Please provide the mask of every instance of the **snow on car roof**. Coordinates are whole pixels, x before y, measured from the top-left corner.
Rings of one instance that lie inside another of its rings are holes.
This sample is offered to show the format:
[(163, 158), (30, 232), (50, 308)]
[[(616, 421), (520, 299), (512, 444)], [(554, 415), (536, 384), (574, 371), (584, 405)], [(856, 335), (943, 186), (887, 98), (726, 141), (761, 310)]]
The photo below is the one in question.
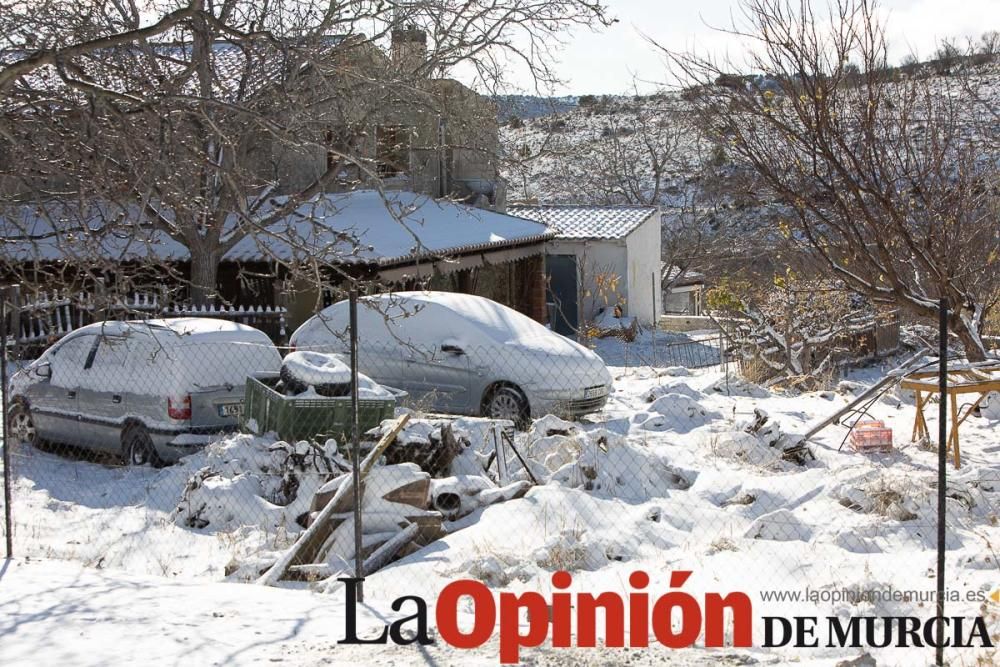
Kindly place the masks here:
[(265, 333), (248, 325), (218, 319), (185, 317), (161, 319), (99, 322), (87, 325), (73, 332), (73, 336), (89, 333), (93, 334), (120, 335), (129, 332), (150, 333), (160, 341), (177, 340), (189, 340), (195, 337), (200, 339), (208, 338), (213, 342), (271, 342)]
[(403, 301), (440, 305), (449, 309), (488, 331), (493, 338), (498, 341), (519, 340), (552, 334), (549, 330), (539, 323), (523, 314), (504, 305), (483, 297), (460, 293), (432, 291), (414, 291), (381, 294), (363, 298), (389, 303)]
[[(335, 263), (374, 263), (384, 266), (404, 264), (416, 259), (534, 244), (555, 236), (544, 224), (411, 192), (362, 190), (356, 192), (319, 195), (261, 231), (251, 223), (242, 223), (232, 214), (225, 224), (230, 233), (238, 232), (241, 224), (248, 224), (254, 233), (239, 240), (223, 257), (224, 262), (284, 260), (305, 260)], [(188, 249), (154, 226), (145, 224), (145, 213), (133, 204), (125, 207), (106, 202), (75, 205), (71, 203), (50, 202), (43, 205), (12, 208), (0, 217), (0, 233), (5, 238), (4, 255), (19, 261), (57, 260), (84, 261), (98, 256), (117, 261), (154, 258), (166, 261), (185, 261), (191, 258)], [(286, 197), (275, 197), (261, 207), (261, 216), (288, 202)], [(168, 221), (174, 216), (164, 208), (158, 212)]]

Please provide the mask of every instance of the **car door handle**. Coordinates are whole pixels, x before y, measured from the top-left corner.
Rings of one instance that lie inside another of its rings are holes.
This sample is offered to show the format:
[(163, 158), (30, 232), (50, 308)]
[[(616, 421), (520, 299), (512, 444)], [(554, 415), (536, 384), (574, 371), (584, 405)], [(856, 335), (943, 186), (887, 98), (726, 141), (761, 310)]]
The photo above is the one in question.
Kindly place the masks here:
[(116, 404), (120, 404), (122, 399), (121, 395), (113, 395), (112, 398), (112, 402)]
[(77, 392), (73, 390), (71, 390), (67, 392), (68, 399), (69, 398), (76, 398)]

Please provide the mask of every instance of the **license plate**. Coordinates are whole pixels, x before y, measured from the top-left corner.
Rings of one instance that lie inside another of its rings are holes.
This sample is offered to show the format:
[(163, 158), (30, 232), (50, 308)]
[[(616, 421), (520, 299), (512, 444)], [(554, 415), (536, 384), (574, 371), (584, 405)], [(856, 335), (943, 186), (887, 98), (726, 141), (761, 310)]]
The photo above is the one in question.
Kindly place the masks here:
[(243, 402), (238, 403), (227, 403), (218, 405), (218, 414), (222, 417), (240, 417), (243, 413)]
[(598, 386), (585, 389), (584, 394), (584, 399), (596, 398), (607, 394), (606, 388), (602, 386)]

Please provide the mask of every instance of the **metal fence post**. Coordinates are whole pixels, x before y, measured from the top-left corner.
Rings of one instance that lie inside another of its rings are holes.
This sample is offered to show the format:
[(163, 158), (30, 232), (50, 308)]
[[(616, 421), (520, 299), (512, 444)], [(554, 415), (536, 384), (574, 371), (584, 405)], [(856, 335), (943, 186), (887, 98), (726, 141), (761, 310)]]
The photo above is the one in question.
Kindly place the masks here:
[(939, 428), (937, 510), (938, 517), (937, 534), (937, 608), (936, 665), (944, 666), (944, 623), (945, 551), (946, 529), (945, 521), (946, 515), (947, 426), (948, 381), (947, 377), (948, 361), (948, 302), (946, 298), (941, 298), (939, 306), (939, 387), (940, 400), (939, 407)]
[(657, 368), (656, 351), (656, 340), (658, 329), (658, 315), (656, 307), (656, 276), (655, 272), (651, 276), (651, 280), (653, 304), (653, 319), (651, 336), (652, 334), (652, 367)]
[(363, 585), (363, 563), (362, 512), (361, 508), (362, 494), (360, 466), (361, 462), (360, 449), (358, 359), (358, 322), (357, 313), (358, 291), (356, 287), (352, 287), (349, 292), (350, 324), (352, 437), (352, 467), (354, 507), (355, 576), (358, 580), (357, 585), (357, 600), (364, 602)]
[(4, 511), (6, 546), (6, 558), (13, 558), (13, 528), (12, 515), (11, 460), (8, 416), (8, 388), (7, 375), (8, 368), (7, 359), (8, 355), (7, 307), (9, 296), (13, 293), (15, 288), (7, 287), (0, 292), (0, 352), (0, 374), (3, 384), (0, 390), (1, 397), (4, 430), (3, 457)]

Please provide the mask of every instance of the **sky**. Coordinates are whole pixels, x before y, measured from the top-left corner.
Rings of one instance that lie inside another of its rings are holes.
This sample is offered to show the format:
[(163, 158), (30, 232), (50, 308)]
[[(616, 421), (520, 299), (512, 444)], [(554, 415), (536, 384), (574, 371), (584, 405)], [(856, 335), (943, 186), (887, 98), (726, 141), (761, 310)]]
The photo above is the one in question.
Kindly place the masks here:
[[(644, 33), (666, 48), (740, 56), (740, 46), (711, 28), (731, 23), (731, 15), (739, 10), (736, 0), (604, 0), (619, 23), (598, 33), (582, 29), (568, 35), (559, 53), (557, 71), (564, 84), (555, 90), (554, 94), (623, 93), (635, 91), (634, 80), (638, 79), (638, 88), (642, 93), (654, 90), (668, 80), (662, 58), (644, 39)], [(890, 48), (890, 61), (898, 63), (906, 54), (914, 53), (921, 59), (930, 58), (941, 38), (958, 38), (962, 45), (967, 36), (976, 40), (986, 30), (1000, 30), (1000, 0), (880, 0), (881, 11), (886, 15), (887, 38)], [(527, 79), (514, 82), (519, 87), (528, 87)]]

